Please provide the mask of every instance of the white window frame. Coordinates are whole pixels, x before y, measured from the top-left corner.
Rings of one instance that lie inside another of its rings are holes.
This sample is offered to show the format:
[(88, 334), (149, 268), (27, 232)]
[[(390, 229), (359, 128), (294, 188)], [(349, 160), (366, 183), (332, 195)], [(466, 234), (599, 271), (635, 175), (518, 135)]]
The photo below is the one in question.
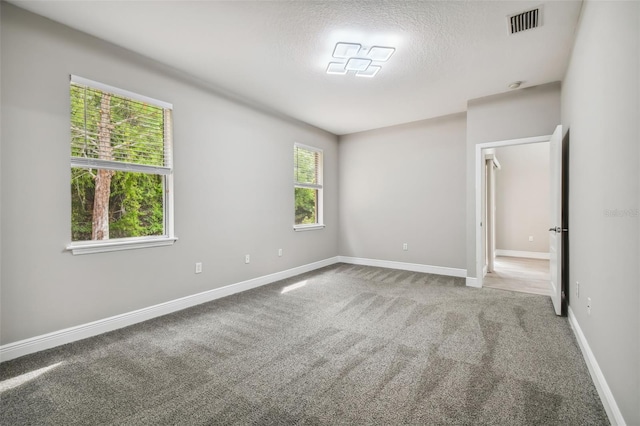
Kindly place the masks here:
[(325, 229), (323, 213), (323, 180), (324, 158), (324, 154), (322, 149), (315, 147), (299, 143), (294, 143), (294, 153), (296, 148), (300, 148), (318, 153), (319, 153), (319, 160), (317, 180), (318, 184), (311, 184), (299, 182), (296, 181), (294, 175), (294, 188), (303, 188), (314, 189), (318, 191), (317, 202), (316, 223), (312, 224), (295, 224), (295, 194), (294, 197), (294, 222), (293, 229), (296, 231), (303, 231), (318, 230)]
[[(168, 155), (168, 167), (158, 167), (121, 163), (115, 166), (111, 164), (108, 168), (128, 172), (148, 172), (152, 170), (164, 176), (163, 194), (164, 218), (164, 235), (110, 239), (106, 240), (74, 241), (66, 245), (66, 250), (71, 251), (73, 255), (78, 255), (173, 245), (177, 239), (174, 232), (174, 220), (173, 149), (172, 122), (168, 123), (164, 142), (166, 155)], [(172, 104), (141, 95), (71, 74), (70, 83), (81, 84), (105, 92), (118, 95), (166, 109), (173, 110)], [(95, 168), (105, 168), (104, 160), (71, 157), (70, 168), (91, 166)]]

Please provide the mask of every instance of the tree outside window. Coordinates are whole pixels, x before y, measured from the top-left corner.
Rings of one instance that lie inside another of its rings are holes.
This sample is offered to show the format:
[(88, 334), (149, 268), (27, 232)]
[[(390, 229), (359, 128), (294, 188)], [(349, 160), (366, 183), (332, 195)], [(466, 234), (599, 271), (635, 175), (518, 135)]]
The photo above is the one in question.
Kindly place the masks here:
[(295, 219), (294, 226), (301, 227), (305, 225), (317, 225), (322, 223), (322, 167), (323, 155), (322, 150), (315, 148), (306, 146), (299, 144), (294, 144), (294, 184), (295, 206)]
[(168, 235), (168, 185), (171, 174), (171, 109), (168, 105), (157, 105), (133, 94), (126, 96), (127, 92), (73, 76), (70, 87), (71, 115), (71, 229), (72, 241), (98, 241), (114, 239)]

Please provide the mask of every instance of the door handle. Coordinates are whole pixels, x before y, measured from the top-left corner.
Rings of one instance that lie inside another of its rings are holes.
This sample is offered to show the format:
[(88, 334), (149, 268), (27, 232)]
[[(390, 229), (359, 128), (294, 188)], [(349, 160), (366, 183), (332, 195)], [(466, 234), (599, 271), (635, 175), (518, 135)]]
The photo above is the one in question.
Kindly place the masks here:
[(567, 228), (562, 228), (559, 226), (555, 227), (553, 227), (548, 230), (551, 231), (558, 233), (565, 232), (569, 231), (568, 230)]

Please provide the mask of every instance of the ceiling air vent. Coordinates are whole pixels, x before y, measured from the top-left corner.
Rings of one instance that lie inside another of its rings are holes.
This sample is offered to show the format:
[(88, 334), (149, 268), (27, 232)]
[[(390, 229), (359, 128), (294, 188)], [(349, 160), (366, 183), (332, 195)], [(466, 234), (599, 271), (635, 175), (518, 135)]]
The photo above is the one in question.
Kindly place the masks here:
[(542, 17), (541, 8), (536, 8), (524, 12), (509, 16), (508, 19), (508, 23), (510, 34), (513, 34), (527, 30), (536, 28), (540, 26)]

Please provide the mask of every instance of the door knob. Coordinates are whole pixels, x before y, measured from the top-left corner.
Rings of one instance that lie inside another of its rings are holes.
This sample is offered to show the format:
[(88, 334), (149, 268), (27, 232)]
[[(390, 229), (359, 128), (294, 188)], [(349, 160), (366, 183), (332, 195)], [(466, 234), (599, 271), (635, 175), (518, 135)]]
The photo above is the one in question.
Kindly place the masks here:
[(568, 230), (567, 228), (562, 228), (559, 226), (555, 227), (553, 227), (548, 230), (551, 231), (558, 233), (565, 232), (569, 231)]

